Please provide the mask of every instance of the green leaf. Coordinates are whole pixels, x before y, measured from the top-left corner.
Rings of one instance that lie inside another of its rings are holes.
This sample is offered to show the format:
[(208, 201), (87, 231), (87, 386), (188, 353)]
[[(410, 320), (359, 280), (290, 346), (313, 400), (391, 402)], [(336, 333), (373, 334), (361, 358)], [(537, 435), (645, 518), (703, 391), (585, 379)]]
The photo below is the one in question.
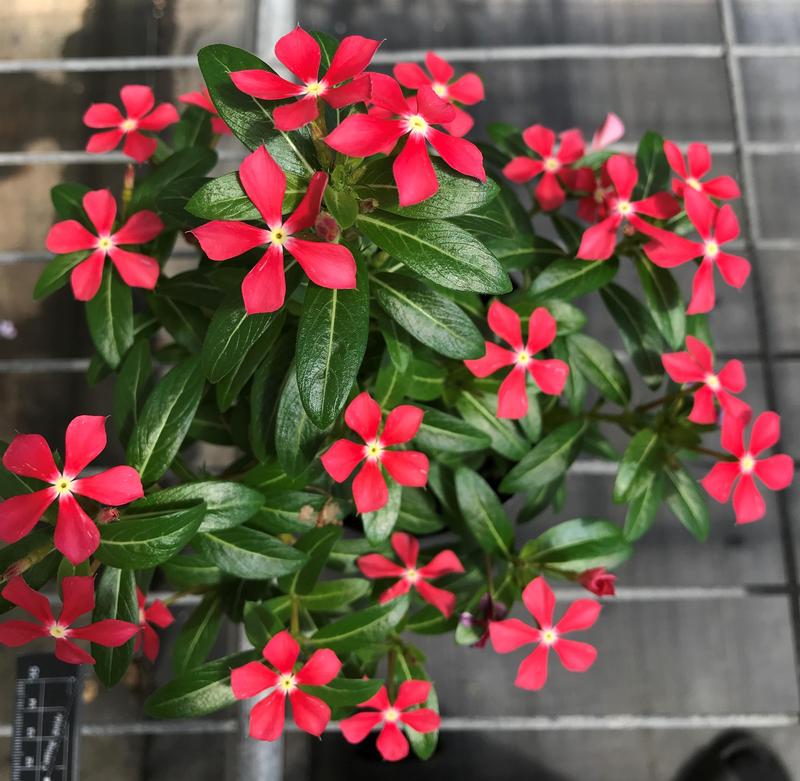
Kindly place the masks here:
[(212, 149), (200, 147), (193, 147), (177, 151), (168, 157), (166, 161), (154, 169), (148, 176), (136, 182), (136, 186), (129, 205), (129, 213), (134, 213), (146, 209), (152, 210), (156, 208), (156, 200), (166, 187), (181, 178), (204, 176), (213, 168), (217, 161), (217, 155)]
[(146, 714), (154, 718), (192, 718), (206, 715), (237, 702), (230, 684), (230, 671), (260, 657), (260, 651), (250, 650), (225, 657), (206, 664), (171, 681), (154, 692), (146, 701), (144, 707)]
[(371, 588), (370, 582), (362, 578), (343, 578), (337, 580), (318, 582), (311, 592), (300, 596), (300, 605), (311, 612), (333, 612), (340, 611), (348, 605), (367, 595)]
[(346, 230), (354, 225), (359, 212), (359, 205), (357, 200), (350, 192), (336, 189), (332, 187), (328, 187), (325, 194), (325, 204), (341, 230)]
[(623, 288), (612, 282), (600, 291), (602, 299), (617, 324), (626, 349), (639, 373), (650, 388), (655, 389), (663, 382), (664, 371), (660, 356), (664, 350), (664, 343), (648, 309)]
[(587, 380), (580, 371), (574, 358), (569, 352), (566, 339), (557, 336), (550, 348), (554, 358), (562, 360), (568, 364), (570, 369), (562, 395), (568, 403), (570, 411), (575, 415), (581, 414), (588, 390)]
[(123, 442), (127, 440), (129, 432), (138, 420), (143, 396), (149, 384), (152, 370), (149, 342), (145, 339), (136, 341), (121, 365), (114, 387), (113, 408), (113, 422), (120, 438)]
[[(499, 192), (490, 202), (472, 209), (461, 217), (456, 217), (452, 221), (469, 232), (479, 240), (487, 244), (494, 253), (498, 241), (501, 247), (505, 241), (513, 242), (517, 246), (524, 246), (534, 255), (539, 240), (532, 235), (531, 221), (529, 216), (512, 189), (505, 185), (500, 185)], [(534, 257), (527, 257), (525, 265), (534, 261)], [(563, 256), (561, 249), (558, 255)]]
[(311, 529), (295, 543), (295, 549), (307, 554), (308, 560), (302, 568), (291, 575), (279, 579), (279, 586), (289, 594), (308, 594), (314, 587), (328, 560), (329, 555), (335, 544), (341, 536), (341, 527), (330, 525)]
[(184, 231), (199, 226), (203, 221), (195, 217), (186, 211), (186, 204), (198, 189), (209, 181), (206, 176), (192, 176), (178, 179), (165, 187), (156, 197), (156, 210), (162, 218), (167, 229)]
[(407, 366), (405, 370), (401, 369), (391, 360), (387, 353), (382, 360), (374, 385), (374, 397), (382, 409), (391, 408), (400, 403), (407, 394), (410, 372)]
[(183, 110), (180, 121), (173, 127), (173, 145), (175, 149), (182, 149), (197, 146), (206, 147), (210, 146), (212, 141), (211, 114), (198, 106), (188, 105)]
[(629, 501), (643, 491), (652, 478), (653, 474), (660, 469), (661, 446), (657, 433), (649, 429), (642, 429), (630, 441), (620, 462), (614, 487), (614, 502)]
[(432, 196), (419, 203), (405, 207), (400, 207), (398, 201), (398, 193), (392, 170), (393, 159), (384, 157), (370, 162), (365, 168), (356, 185), (356, 191), (360, 199), (372, 198), (377, 200), (380, 209), (405, 217), (422, 220), (443, 219), (458, 216), (475, 210), (491, 202), (497, 195), (499, 189), (496, 183), (490, 179), (485, 182), (459, 174), (437, 158), (430, 159), (438, 182), (437, 192)]
[(609, 400), (621, 406), (627, 405), (631, 397), (631, 389), (629, 380), (622, 366), (612, 352), (597, 340), (584, 334), (573, 334), (566, 339), (570, 356), (583, 375)]
[(437, 516), (434, 504), (428, 493), (420, 489), (405, 487), (402, 493), (400, 512), (397, 519), (396, 528), (416, 535), (431, 534), (444, 528), (444, 522)]
[[(92, 616), (92, 622), (109, 619), (115, 619), (139, 625), (139, 612), (134, 573), (129, 570), (123, 570), (106, 566), (97, 580), (95, 591), (95, 606)], [(119, 682), (125, 673), (133, 656), (135, 639), (132, 638), (122, 645), (114, 648), (91, 643), (91, 652), (95, 659), (95, 673), (104, 685), (110, 687)]]
[(530, 288), (529, 294), (539, 299), (551, 298), (569, 300), (602, 287), (612, 280), (618, 271), (619, 265), (617, 258), (612, 258), (605, 261), (589, 261), (577, 259), (558, 260), (547, 267), (537, 276)]
[(357, 225), (364, 235), (395, 259), (404, 263), (414, 271), (439, 285), (456, 290), (470, 290), (481, 293), (500, 294), (509, 292), (512, 288), (510, 280), (502, 266), (486, 247), (461, 228), (442, 220), (416, 221), (383, 212), (359, 215)]
[(112, 369), (118, 367), (122, 359), (133, 342), (133, 314), (131, 290), (118, 276), (114, 271), (112, 264), (108, 263), (105, 267), (100, 287), (97, 293), (85, 306), (88, 327), (95, 347), (103, 359)]
[(630, 501), (624, 524), (623, 534), (628, 541), (633, 542), (643, 536), (649, 529), (655, 519), (657, 511), (661, 504), (664, 491), (664, 477), (659, 473), (653, 472), (640, 492)]
[(162, 564), (161, 569), (172, 584), (180, 588), (202, 586), (211, 586), (216, 585), (223, 579), (220, 569), (198, 554), (181, 554)]
[(205, 515), (198, 531), (205, 532), (230, 528), (240, 525), (255, 515), (261, 507), (263, 498), (260, 492), (238, 483), (219, 480), (208, 480), (199, 482), (187, 483), (167, 488), (151, 494), (137, 501), (133, 506), (137, 509), (146, 509), (157, 510), (166, 506), (201, 501), (205, 503)]
[(567, 249), (568, 255), (574, 255), (579, 248), (584, 230), (584, 227), (574, 220), (557, 213), (551, 213), (550, 218), (553, 225), (561, 240)]
[(380, 509), (373, 512), (364, 513), (362, 517), (364, 532), (367, 540), (373, 545), (377, 545), (389, 538), (393, 531), (400, 513), (403, 489), (397, 482), (391, 479), (388, 483), (388, 502)]
[(87, 227), (91, 227), (83, 206), (83, 198), (90, 188), (80, 183), (63, 182), (52, 187), (50, 193), (53, 206), (59, 218), (63, 220), (73, 219), (79, 221)]
[(168, 560), (182, 549), (196, 534), (205, 512), (205, 506), (201, 501), (193, 504), (155, 510), (138, 510), (135, 504), (126, 509), (119, 520), (100, 527), (101, 540), (95, 556), (105, 564), (124, 569), (142, 569), (156, 566)]
[(74, 268), (89, 256), (90, 252), (85, 250), (66, 254), (58, 254), (45, 266), (34, 287), (33, 298), (39, 300), (50, 295), (65, 286), (69, 280), (71, 272)]
[(497, 418), (497, 399), (495, 395), (464, 390), (456, 400), (456, 407), (464, 420), (478, 430), (482, 431), (489, 437), (491, 449), (507, 458), (517, 461), (527, 454), (530, 446), (519, 433), (511, 421)]
[(432, 408), (425, 408), (423, 420), (414, 440), (416, 444), (435, 453), (441, 452), (466, 453), (483, 450), (489, 447), (491, 441), (488, 434), (459, 418)]
[(311, 421), (322, 430), (332, 425), (340, 415), (354, 386), (366, 349), (369, 330), (369, 283), (365, 263), (358, 262), (357, 289), (349, 290), (329, 289), (310, 284), (306, 290), (297, 338), (296, 377), (301, 401)]
[(591, 568), (600, 567), (614, 567), (626, 560), (633, 550), (617, 526), (607, 520), (588, 518), (577, 518), (555, 525), (525, 545), (519, 555), (526, 562), (544, 565), (554, 565), (556, 569), (574, 573), (579, 573)]
[(513, 528), (498, 497), (486, 481), (470, 468), (460, 467), (455, 472), (456, 488), (459, 506), (465, 522), (481, 547), (489, 554), (500, 554), (507, 557), (510, 555), (514, 537)]
[(258, 514), (253, 520), (250, 525), (272, 534), (305, 534), (316, 520), (317, 514), (322, 507), (325, 499), (320, 494), (304, 491), (272, 490), (264, 493), (262, 504)]
[(443, 395), (445, 382), (447, 375), (447, 370), (443, 367), (425, 360), (413, 358), (410, 370), (406, 376), (405, 394), (410, 398), (420, 401), (431, 401)]
[(586, 420), (577, 419), (563, 424), (547, 435), (508, 472), (500, 484), (500, 490), (505, 493), (513, 493), (517, 491), (526, 491), (547, 485), (565, 474), (577, 454), (581, 439), (587, 428)]
[(160, 323), (173, 338), (177, 344), (183, 346), (192, 354), (196, 354), (200, 351), (208, 324), (207, 319), (199, 309), (172, 298), (168, 295), (163, 295), (156, 293), (149, 296), (149, 306)]
[(636, 199), (643, 199), (657, 192), (667, 190), (669, 185), (670, 168), (663, 149), (664, 141), (663, 137), (652, 131), (646, 131), (642, 137), (637, 148), (636, 163), (638, 174), (638, 182), (636, 190)]
[(278, 405), (275, 427), (275, 442), (278, 459), (285, 472), (291, 476), (298, 475), (308, 467), (314, 458), (326, 432), (314, 425), (306, 412), (301, 400), (294, 364), (291, 364), (285, 380)]
[(246, 602), (243, 609), (243, 622), (246, 635), (251, 644), (256, 648), (263, 648), (271, 637), (284, 629), (281, 621), (265, 602)]
[(262, 580), (281, 576), (294, 572), (302, 567), (308, 558), (306, 554), (261, 531), (245, 527), (236, 527), (231, 529), (200, 534), (195, 541), (197, 548), (211, 561), (225, 572), (245, 580)]
[(710, 526), (709, 514), (705, 499), (698, 487), (697, 483), (686, 471), (682, 466), (677, 469), (665, 468), (666, 481), (668, 494), (666, 500), (667, 505), (680, 521), (694, 537), (700, 541), (705, 541), (708, 537)]
[(182, 627), (176, 638), (172, 656), (173, 674), (177, 677), (201, 666), (214, 646), (220, 631), (223, 615), (220, 597), (216, 592), (205, 596), (201, 602), (195, 607)]
[(422, 343), (443, 355), (456, 359), (479, 358), (485, 353), (484, 340), (477, 328), (460, 307), (428, 286), (409, 278), (395, 274), (390, 276), (384, 275), (372, 278), (377, 301), (391, 318)]
[(145, 485), (155, 482), (164, 474), (179, 451), (200, 402), (204, 385), (201, 368), (197, 358), (189, 358), (170, 370), (149, 395), (131, 435), (127, 450), (127, 462), (139, 471)]
[(336, 653), (354, 651), (360, 648), (369, 648), (383, 641), (389, 633), (396, 627), (406, 614), (409, 604), (408, 597), (404, 596), (387, 604), (370, 607), (360, 611), (354, 612), (319, 629), (307, 642), (308, 646), (329, 648)]
[(339, 677), (324, 686), (313, 686), (301, 685), (301, 689), (321, 699), (333, 708), (342, 707), (351, 708), (371, 698), (380, 688), (383, 684), (382, 680), (368, 679), (350, 679)]
[(686, 324), (685, 305), (677, 283), (669, 270), (657, 267), (647, 259), (641, 257), (636, 259), (636, 267), (645, 296), (647, 307), (659, 330), (669, 346), (674, 350), (680, 349), (684, 343), (686, 332)]

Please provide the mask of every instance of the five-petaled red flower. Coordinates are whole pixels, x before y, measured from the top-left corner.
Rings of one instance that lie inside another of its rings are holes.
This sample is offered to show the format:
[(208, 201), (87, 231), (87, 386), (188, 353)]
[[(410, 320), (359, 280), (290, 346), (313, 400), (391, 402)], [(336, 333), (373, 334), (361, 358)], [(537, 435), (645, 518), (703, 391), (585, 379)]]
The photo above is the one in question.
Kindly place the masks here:
[(440, 716), (433, 709), (413, 707), (426, 703), (432, 686), (429, 681), (409, 680), (400, 684), (397, 696), (393, 703), (389, 699), (386, 688), (382, 687), (373, 697), (357, 706), (371, 711), (361, 712), (340, 721), (339, 725), (343, 735), (350, 744), (361, 743), (376, 726), (382, 725), (376, 744), (380, 754), (386, 761), (398, 761), (405, 758), (409, 752), (409, 744), (400, 727), (404, 725), (420, 733), (427, 733), (437, 730), (440, 724)]
[(63, 606), (58, 619), (54, 618), (48, 598), (34, 590), (20, 577), (15, 577), (5, 586), (0, 594), (4, 599), (21, 608), (34, 617), (39, 623), (22, 620), (10, 620), (0, 624), (0, 644), (12, 647), (18, 647), (36, 639), (49, 636), (55, 638), (55, 656), (65, 662), (75, 664), (94, 664), (95, 660), (90, 654), (75, 644), (73, 640), (84, 640), (107, 647), (120, 647), (138, 632), (138, 627), (132, 623), (116, 619), (105, 619), (80, 627), (71, 626), (79, 617), (94, 610), (95, 600), (93, 578), (89, 576), (68, 576), (63, 578), (61, 585)]
[(269, 689), (271, 693), (251, 709), (249, 735), (260, 740), (273, 741), (282, 735), (285, 719), (286, 698), (291, 701), (295, 724), (301, 729), (317, 737), (321, 735), (330, 720), (331, 712), (329, 706), (320, 699), (307, 693), (302, 687), (326, 685), (338, 675), (341, 668), (341, 662), (335, 653), (329, 649), (318, 649), (296, 673), (295, 669), (300, 648), (288, 631), (284, 630), (273, 636), (261, 652), (274, 670), (255, 660), (231, 672), (231, 685), (236, 699), (246, 699)]
[(298, 85), (268, 71), (256, 69), (231, 72), (231, 79), (239, 90), (254, 97), (266, 100), (279, 100), (296, 97), (296, 101), (273, 109), (273, 118), (276, 128), (283, 131), (296, 130), (315, 120), (319, 113), (318, 98), (336, 109), (358, 102), (365, 102), (369, 97), (369, 78), (363, 74), (381, 42), (356, 35), (348, 36), (341, 41), (324, 76), (320, 77), (321, 48), (318, 42), (308, 33), (299, 27), (279, 39), (275, 47), (275, 54), (278, 60), (303, 83)]
[(679, 178), (673, 180), (673, 192), (682, 198), (686, 187), (715, 198), (726, 200), (740, 197), (740, 189), (732, 177), (723, 175), (704, 181), (700, 180), (711, 170), (711, 158), (707, 145), (700, 143), (690, 143), (687, 150), (688, 170), (680, 149), (674, 142), (665, 139), (663, 148), (669, 165)]
[(139, 632), (136, 639), (135, 652), (141, 647), (146, 658), (154, 662), (158, 656), (160, 644), (159, 636), (153, 627), (166, 628), (174, 622), (174, 617), (168, 607), (160, 600), (156, 599), (146, 606), (146, 598), (143, 592), (137, 586), (137, 599), (139, 612), (138, 623)]
[(562, 207), (566, 197), (562, 184), (570, 189), (574, 184), (576, 172), (569, 166), (584, 155), (584, 140), (580, 131), (574, 128), (563, 132), (559, 135), (560, 144), (558, 151), (554, 151), (556, 137), (554, 131), (541, 125), (534, 125), (523, 131), (523, 139), (528, 147), (540, 156), (540, 160), (525, 156), (514, 157), (503, 169), (505, 176), (517, 183), (525, 183), (541, 173), (541, 177), (534, 191), (534, 197), (544, 211), (551, 211)]
[(723, 415), (721, 441), (723, 449), (735, 456), (736, 460), (718, 462), (700, 482), (709, 494), (720, 503), (727, 502), (733, 489), (733, 504), (737, 525), (760, 520), (766, 512), (766, 506), (755, 480), (757, 476), (769, 490), (777, 491), (787, 488), (793, 480), (794, 462), (790, 456), (781, 454), (758, 459), (761, 453), (775, 445), (780, 437), (780, 418), (775, 412), (763, 412), (753, 423), (748, 447), (744, 443), (744, 430), (747, 420), (731, 415)]
[(689, 417), (691, 421), (700, 424), (714, 424), (717, 419), (717, 413), (714, 403), (715, 398), (725, 413), (749, 419), (751, 412), (750, 405), (730, 394), (742, 393), (746, 385), (746, 376), (742, 362), (738, 360), (729, 360), (719, 372), (713, 372), (714, 355), (706, 344), (695, 337), (686, 336), (687, 351), (662, 354), (662, 362), (667, 373), (674, 382), (681, 383), (701, 383), (701, 387), (695, 390), (693, 407)]
[(590, 568), (579, 575), (578, 581), (584, 588), (598, 596), (615, 596), (615, 589), (616, 575), (607, 571), (604, 567)]
[(127, 113), (124, 117), (115, 105), (107, 103), (92, 104), (85, 113), (83, 119), (85, 125), (93, 129), (113, 128), (104, 132), (92, 134), (85, 149), (91, 153), (111, 152), (125, 136), (123, 152), (138, 162), (143, 162), (149, 159), (156, 150), (158, 143), (156, 138), (144, 134), (140, 131), (158, 132), (179, 120), (178, 112), (172, 104), (162, 103), (154, 108), (155, 100), (151, 87), (142, 85), (128, 85), (121, 88), (120, 97)]
[(429, 198), (438, 191), (438, 181), (428, 153), (427, 142), (431, 144), (448, 166), (463, 174), (486, 181), (481, 151), (469, 141), (439, 131), (432, 126), (452, 122), (456, 115), (454, 107), (437, 96), (430, 86), (422, 86), (415, 97), (405, 99), (399, 84), (392, 78), (384, 74), (371, 74), (371, 107), (368, 114), (356, 114), (349, 116), (324, 139), (334, 150), (352, 157), (365, 157), (379, 153), (389, 154), (402, 136), (407, 136), (405, 146), (395, 159), (393, 165), (394, 178), (398, 188), (400, 206), (408, 206)]
[(90, 251), (89, 255), (72, 270), (70, 280), (75, 298), (86, 302), (95, 296), (101, 284), (104, 261), (107, 255), (128, 286), (154, 289), (161, 271), (158, 262), (155, 258), (124, 249), (121, 245), (139, 245), (153, 240), (163, 229), (163, 223), (155, 212), (146, 210), (135, 213), (113, 233), (117, 209), (116, 201), (108, 189), (88, 191), (82, 198), (83, 208), (97, 233), (93, 233), (76, 220), (72, 219), (61, 221), (51, 227), (45, 240), (48, 251), (58, 254), (85, 251)]
[(384, 507), (388, 501), (388, 488), (380, 466), (384, 466), (390, 476), (402, 486), (421, 487), (427, 483), (429, 460), (422, 452), (403, 450), (391, 450), (392, 446), (408, 442), (415, 436), (422, 422), (423, 412), (420, 408), (409, 405), (399, 405), (388, 414), (383, 430), (379, 433), (382, 416), (380, 407), (367, 392), (362, 392), (345, 409), (345, 424), (363, 439), (364, 445), (345, 439), (337, 440), (322, 456), (321, 461), (328, 474), (338, 483), (347, 479), (359, 463), (365, 463), (353, 481), (353, 494), (358, 514), (372, 512)]
[(442, 99), (453, 105), (455, 109), (455, 118), (442, 126), (452, 135), (459, 137), (466, 135), (475, 123), (472, 117), (457, 105), (474, 105), (485, 98), (482, 80), (477, 74), (470, 72), (451, 82), (455, 71), (448, 62), (429, 50), (425, 58), (428, 74), (417, 63), (398, 63), (393, 70), (396, 79), (403, 87), (416, 90), (428, 85)]
[(10, 498), (0, 503), (0, 539), (8, 543), (15, 542), (28, 534), (49, 506), (57, 499), (59, 505), (54, 541), (56, 547), (74, 566), (86, 560), (99, 546), (99, 533), (95, 524), (75, 499), (76, 494), (106, 505), (115, 506), (123, 505), (143, 496), (142, 482), (136, 470), (128, 466), (118, 466), (86, 478), (77, 478), (78, 474), (106, 448), (105, 417), (83, 415), (72, 420), (66, 431), (64, 467), (58, 470), (48, 444), (40, 434), (25, 434), (16, 436), (3, 455), (2, 462), (6, 469), (19, 476), (43, 481), (51, 485), (46, 488)]
[[(612, 184), (604, 165), (596, 171), (589, 167), (581, 168), (576, 171), (574, 180), (571, 184), (572, 189), (582, 195), (578, 204), (577, 214), (582, 219), (591, 223), (601, 220), (608, 215), (606, 201)], [(623, 122), (615, 113), (609, 112), (601, 126), (594, 132), (590, 147), (590, 151), (594, 152), (602, 150), (614, 143), (624, 135), (625, 129)]]
[(576, 599), (567, 609), (559, 622), (553, 623), (555, 596), (543, 577), (539, 576), (528, 584), (522, 594), (523, 603), (537, 621), (538, 629), (515, 618), (493, 622), (490, 626), (490, 636), (493, 649), (499, 653), (510, 653), (527, 644), (538, 643), (534, 651), (521, 662), (515, 682), (516, 687), (531, 690), (538, 690), (544, 686), (547, 678), (549, 650), (553, 648), (565, 668), (574, 672), (585, 672), (595, 661), (598, 652), (594, 647), (586, 643), (568, 639), (562, 636), (574, 631), (587, 629), (594, 625), (602, 608), (598, 602), (588, 599)]
[(638, 173), (634, 162), (625, 155), (614, 155), (606, 162), (606, 170), (614, 188), (607, 196), (606, 208), (608, 215), (597, 224), (590, 227), (583, 234), (577, 257), (588, 260), (606, 260), (613, 254), (616, 245), (618, 228), (626, 221), (633, 228), (641, 232), (650, 233), (653, 227), (638, 215), (643, 215), (661, 219), (670, 218), (679, 212), (679, 206), (673, 197), (666, 193), (656, 193), (644, 199), (636, 201), (631, 200), (638, 178)]
[(267, 225), (267, 229), (239, 221), (214, 220), (191, 231), (208, 257), (216, 261), (233, 258), (257, 247), (267, 246), (267, 250), (241, 283), (246, 311), (250, 314), (276, 311), (284, 304), (286, 290), (284, 263), (284, 251), (288, 251), (300, 265), (312, 282), (322, 287), (338, 289), (351, 289), (356, 287), (356, 265), (351, 252), (344, 245), (298, 238), (297, 234), (314, 226), (329, 177), (323, 172), (316, 172), (311, 178), (306, 194), (288, 219), (283, 220), (283, 204), (286, 187), (286, 175), (262, 145), (244, 159), (239, 170), (240, 183)]
[(445, 575), (464, 572), (463, 566), (456, 555), (452, 550), (441, 551), (426, 565), (418, 566), (419, 548), (419, 541), (411, 535), (401, 532), (395, 532), (391, 538), (392, 547), (404, 566), (399, 565), (380, 554), (367, 554), (358, 558), (356, 563), (364, 576), (371, 579), (386, 578), (400, 578), (397, 582), (380, 595), (378, 601), (383, 604), (409, 592), (411, 588), (416, 589), (422, 599), (436, 607), (444, 616), (449, 618), (455, 608), (456, 598), (454, 594), (431, 585), (428, 581)]
[(179, 100), (183, 103), (196, 106), (204, 110), (212, 115), (211, 122), (212, 132), (219, 135), (226, 135), (232, 132), (224, 120), (220, 118), (217, 110), (211, 99), (207, 88), (203, 87), (201, 90), (185, 93), (179, 96)]
[(499, 387), (497, 417), (502, 418), (520, 419), (526, 416), (528, 409), (528, 398), (526, 390), (526, 371), (530, 374), (538, 388), (546, 394), (557, 395), (561, 393), (568, 377), (569, 367), (565, 362), (557, 359), (536, 359), (535, 355), (551, 345), (556, 335), (556, 321), (544, 307), (538, 307), (530, 314), (527, 344), (523, 342), (520, 316), (509, 307), (496, 300), (489, 306), (488, 323), (491, 330), (511, 346), (509, 350), (489, 341), (485, 343), (486, 354), (481, 358), (465, 360), (465, 365), (476, 377), (486, 377), (507, 366), (514, 367)]
[(739, 234), (739, 222), (731, 206), (726, 204), (720, 208), (714, 205), (708, 197), (691, 188), (684, 188), (684, 203), (687, 215), (703, 241), (697, 242), (661, 229), (653, 228), (649, 235), (654, 239), (643, 247), (648, 258), (655, 264), (664, 268), (671, 268), (701, 257), (701, 262), (694, 276), (691, 299), (687, 310), (689, 314), (706, 313), (712, 310), (715, 304), (714, 268), (717, 267), (726, 283), (736, 288), (741, 288), (749, 276), (751, 264), (745, 258), (722, 251), (723, 245), (736, 239)]

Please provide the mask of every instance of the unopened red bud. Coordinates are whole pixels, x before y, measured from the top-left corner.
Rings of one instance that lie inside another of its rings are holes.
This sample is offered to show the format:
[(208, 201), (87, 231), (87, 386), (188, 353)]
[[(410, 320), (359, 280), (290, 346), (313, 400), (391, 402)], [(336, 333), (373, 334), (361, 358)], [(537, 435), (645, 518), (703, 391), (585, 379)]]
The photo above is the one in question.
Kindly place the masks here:
[(329, 213), (322, 211), (317, 217), (315, 224), (315, 230), (317, 234), (323, 241), (330, 242), (334, 242), (339, 238), (340, 230), (336, 220)]
[(97, 519), (97, 523), (105, 524), (113, 522), (119, 519), (120, 515), (119, 510), (113, 507), (103, 507), (100, 512)]

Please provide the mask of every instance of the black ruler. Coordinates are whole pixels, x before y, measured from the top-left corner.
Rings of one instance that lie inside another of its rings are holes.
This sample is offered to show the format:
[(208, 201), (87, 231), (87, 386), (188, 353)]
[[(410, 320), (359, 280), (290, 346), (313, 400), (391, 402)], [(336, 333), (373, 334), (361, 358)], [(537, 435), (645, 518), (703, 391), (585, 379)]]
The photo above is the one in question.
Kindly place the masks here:
[(17, 660), (11, 764), (11, 781), (78, 781), (78, 740), (79, 726), (77, 720), (81, 689), (80, 666), (61, 662), (50, 654), (23, 655)]

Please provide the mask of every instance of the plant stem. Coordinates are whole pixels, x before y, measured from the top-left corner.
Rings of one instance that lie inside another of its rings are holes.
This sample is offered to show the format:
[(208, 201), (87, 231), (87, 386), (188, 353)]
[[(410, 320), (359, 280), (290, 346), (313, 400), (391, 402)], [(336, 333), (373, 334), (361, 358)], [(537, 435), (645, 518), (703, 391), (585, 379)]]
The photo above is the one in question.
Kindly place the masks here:
[(393, 700), (395, 692), (394, 680), (397, 657), (397, 651), (395, 648), (391, 648), (388, 653), (387, 658), (387, 669), (386, 684), (390, 699)]
[(697, 453), (710, 456), (721, 461), (731, 461), (736, 460), (728, 453), (707, 448), (697, 446), (699, 447), (692, 447), (687, 449)]
[(300, 605), (298, 597), (293, 593), (291, 600), (290, 632), (294, 638), (295, 637), (299, 636), (299, 609)]
[(123, 221), (127, 215), (127, 211), (133, 194), (135, 182), (135, 168), (133, 164), (129, 163), (126, 168), (123, 181), (123, 188), (121, 198), (121, 214)]
[(702, 383), (695, 383), (688, 386), (684, 386), (676, 392), (662, 396), (646, 404), (637, 406), (635, 409), (636, 412), (644, 412), (672, 401), (676, 401), (690, 393), (694, 392), (702, 386)]

